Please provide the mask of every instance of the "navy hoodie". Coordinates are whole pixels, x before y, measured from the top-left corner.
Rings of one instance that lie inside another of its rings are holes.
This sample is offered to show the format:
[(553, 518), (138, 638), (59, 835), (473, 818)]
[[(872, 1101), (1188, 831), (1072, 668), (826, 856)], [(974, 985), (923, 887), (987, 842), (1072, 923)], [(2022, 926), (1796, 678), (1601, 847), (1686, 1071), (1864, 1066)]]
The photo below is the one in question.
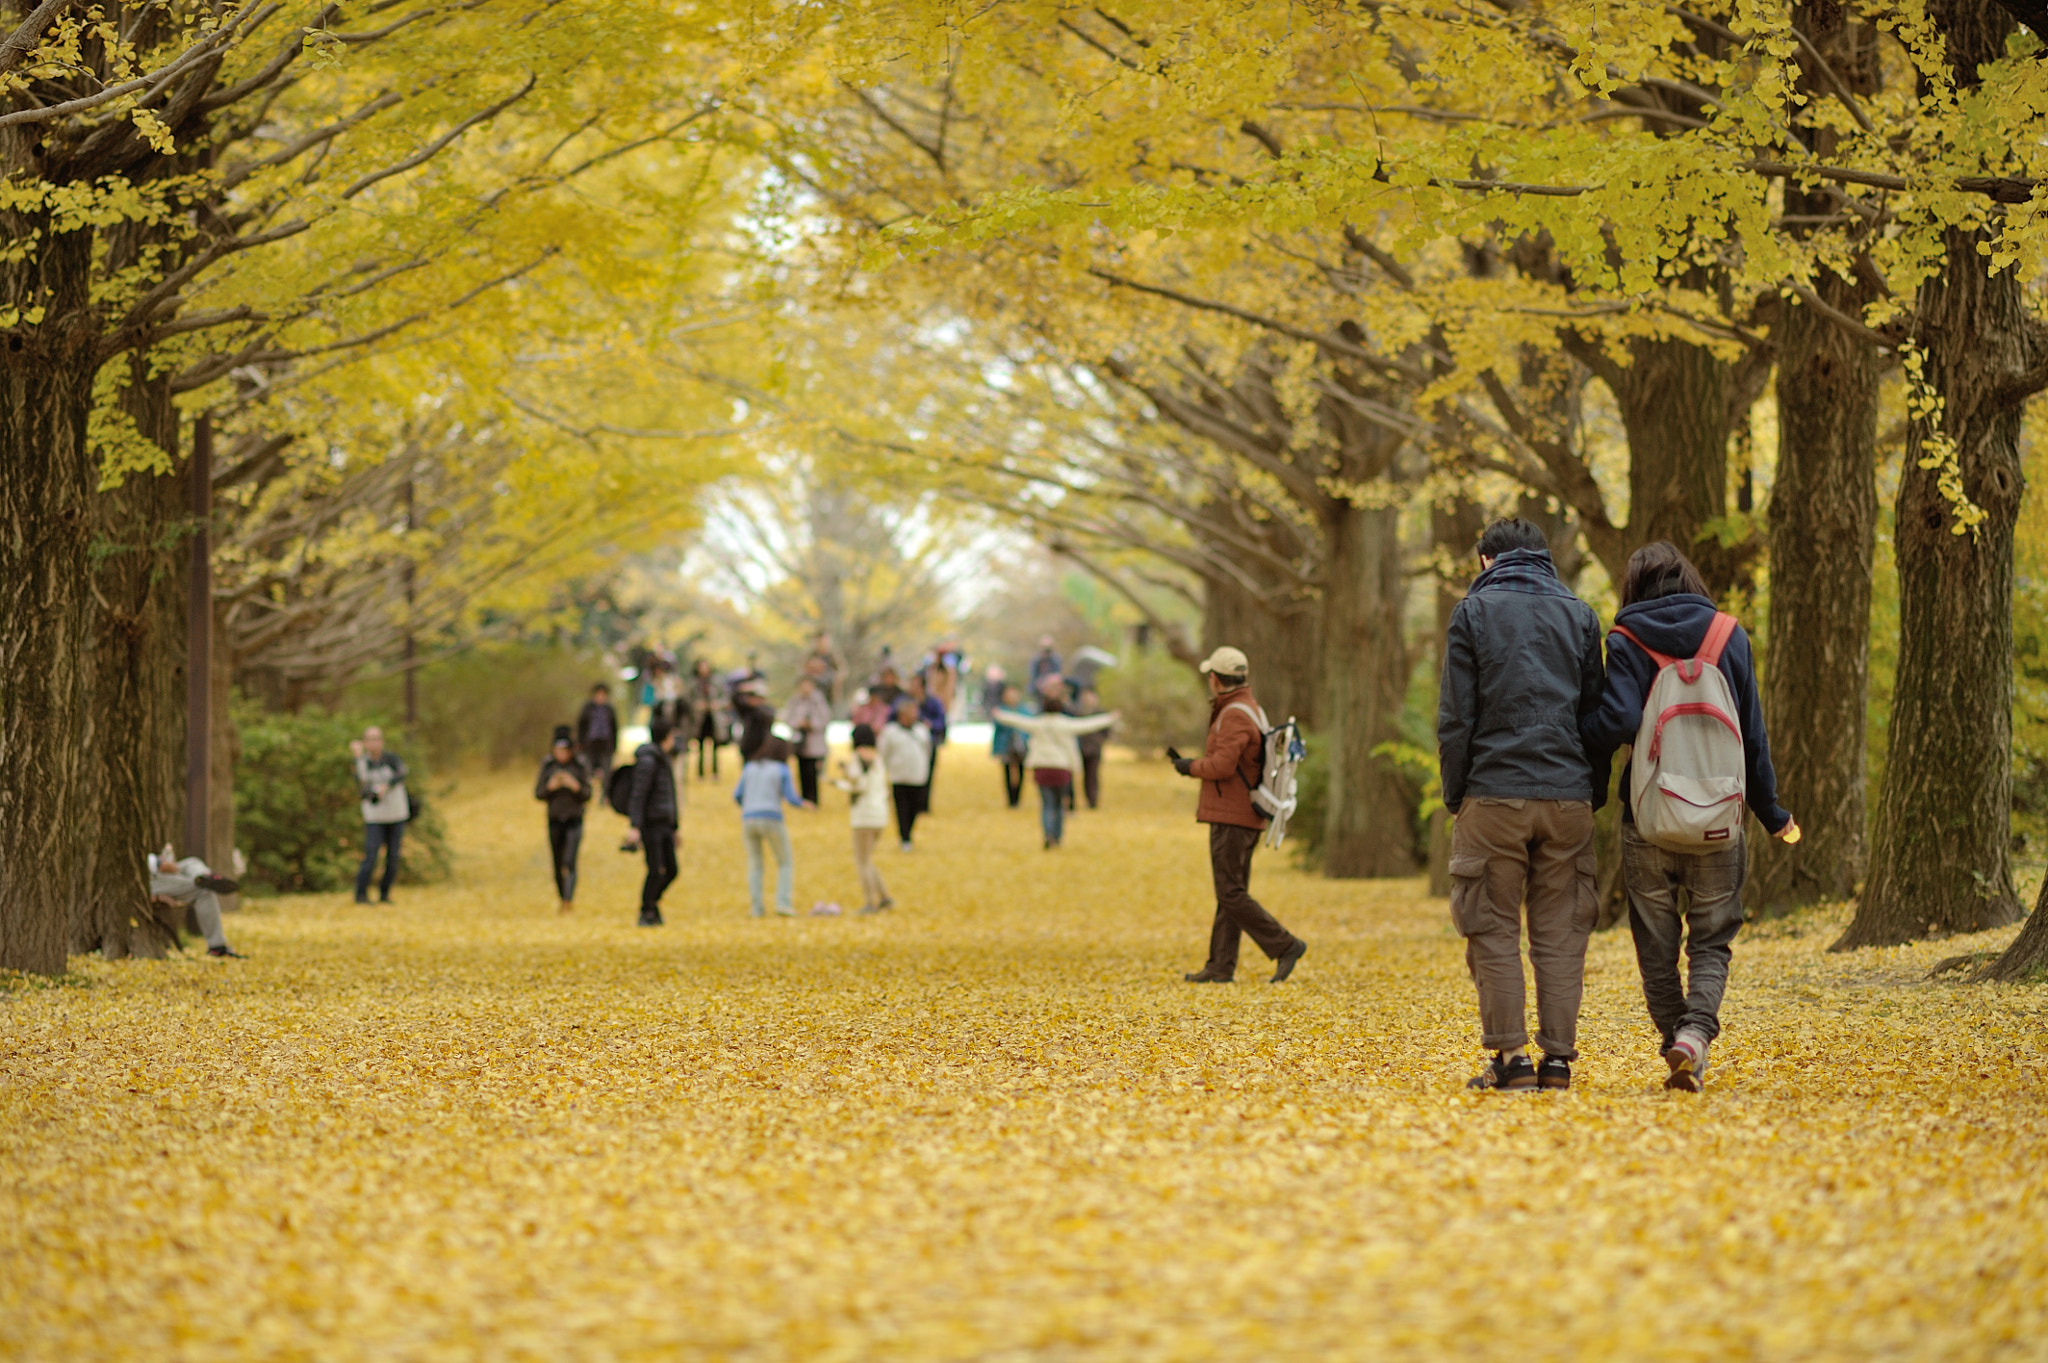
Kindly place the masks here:
[[(1660, 667), (1628, 637), (1612, 632), (1607, 637), (1606, 685), (1599, 706), (1580, 721), (1587, 754), (1603, 769), (1620, 746), (1633, 743), (1641, 721), (1645, 702)], [(1775, 835), (1793, 816), (1778, 806), (1775, 778), (1757, 685), (1751, 647), (1745, 631), (1737, 624), (1718, 663), (1729, 684), (1743, 733), (1746, 762), (1746, 800), (1767, 831)], [(1614, 624), (1628, 628), (1646, 646), (1673, 658), (1690, 658), (1699, 651), (1717, 608), (1705, 595), (1678, 593), (1635, 603), (1619, 611)], [(1630, 769), (1624, 767), (1621, 787), (1624, 820), (1633, 820), (1629, 809)]]

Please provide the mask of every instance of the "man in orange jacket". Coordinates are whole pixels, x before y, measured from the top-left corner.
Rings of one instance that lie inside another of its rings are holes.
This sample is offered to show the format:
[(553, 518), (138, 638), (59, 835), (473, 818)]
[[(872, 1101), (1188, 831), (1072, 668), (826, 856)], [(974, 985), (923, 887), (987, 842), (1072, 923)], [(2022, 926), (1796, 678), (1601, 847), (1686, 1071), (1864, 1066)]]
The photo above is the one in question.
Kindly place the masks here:
[(1277, 965), (1271, 983), (1284, 983), (1307, 950), (1307, 943), (1294, 936), (1248, 893), (1250, 864), (1266, 822), (1252, 803), (1251, 793), (1262, 777), (1265, 721), (1248, 685), (1248, 661), (1243, 651), (1227, 646), (1218, 648), (1199, 668), (1207, 677), (1212, 703), (1204, 754), (1198, 760), (1171, 754), (1176, 772), (1203, 780), (1196, 819), (1209, 825), (1212, 868), (1217, 903), (1207, 964), (1199, 971), (1183, 976), (1190, 983), (1230, 983), (1234, 978), (1241, 937), (1247, 934)]

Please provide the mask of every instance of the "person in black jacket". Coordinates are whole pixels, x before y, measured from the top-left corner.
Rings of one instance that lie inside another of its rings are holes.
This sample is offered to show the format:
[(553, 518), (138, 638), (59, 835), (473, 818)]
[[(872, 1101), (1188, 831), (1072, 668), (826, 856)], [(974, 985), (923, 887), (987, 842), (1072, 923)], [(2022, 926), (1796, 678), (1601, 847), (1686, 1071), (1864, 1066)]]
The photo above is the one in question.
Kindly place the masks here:
[(737, 745), (743, 763), (752, 761), (772, 736), (776, 710), (765, 696), (765, 683), (757, 678), (748, 678), (736, 685), (732, 698), (734, 716), (740, 731)]
[[(1660, 848), (1638, 835), (1629, 803), (1631, 763), (1622, 776), (1623, 873), (1646, 1002), (1670, 1071), (1665, 1087), (1697, 1093), (1703, 1083), (1732, 955), (1731, 944), (1743, 921), (1742, 894), (1748, 860), (1742, 835), (1711, 852), (1691, 855)], [(1690, 659), (1700, 652), (1717, 611), (1702, 576), (1674, 545), (1659, 540), (1634, 551), (1624, 571), (1614, 629), (1608, 636), (1605, 690), (1598, 707), (1580, 723), (1585, 746), (1603, 771), (1619, 746), (1633, 743), (1661, 664), (1646, 649), (1673, 659)], [(1772, 836), (1797, 841), (1797, 824), (1777, 802), (1777, 789), (1749, 639), (1736, 624), (1717, 663), (1728, 682), (1744, 741), (1746, 803)], [(1683, 944), (1689, 961), (1688, 979), (1682, 984), (1677, 961)], [(1685, 890), (1683, 914), (1677, 896)]]
[(549, 756), (541, 764), (535, 787), (535, 798), (547, 803), (549, 840), (560, 913), (573, 911), (577, 876), (577, 863), (584, 826), (584, 809), (594, 793), (590, 773), (577, 754), (569, 725), (556, 726)]
[(644, 853), (648, 872), (643, 887), (639, 925), (645, 928), (663, 926), (659, 900), (677, 875), (677, 850), (680, 809), (672, 760), (675, 745), (674, 730), (665, 722), (658, 719), (650, 729), (650, 741), (637, 748), (627, 813), (631, 827), (625, 845), (628, 850), (637, 845)]
[(595, 777), (608, 776), (617, 747), (619, 728), (616, 711), (610, 703), (608, 686), (600, 682), (592, 688), (590, 698), (581, 708), (575, 726), (575, 742), (589, 774)]
[[(1569, 1087), (1587, 946), (1597, 913), (1592, 811), (1604, 801), (1606, 768), (1589, 760), (1579, 723), (1599, 702), (1603, 677), (1598, 618), (1558, 578), (1541, 528), (1518, 518), (1491, 522), (1477, 544), (1482, 571), (1451, 616), (1445, 638), (1438, 725), (1442, 799), (1455, 819), (1450, 860), (1451, 910), (1478, 993), (1484, 1046), (1496, 1054), (1469, 1087), (1485, 1090)], [(1530, 1063), (1520, 934), (1526, 894), (1530, 962), (1536, 979), (1541, 1066)]]

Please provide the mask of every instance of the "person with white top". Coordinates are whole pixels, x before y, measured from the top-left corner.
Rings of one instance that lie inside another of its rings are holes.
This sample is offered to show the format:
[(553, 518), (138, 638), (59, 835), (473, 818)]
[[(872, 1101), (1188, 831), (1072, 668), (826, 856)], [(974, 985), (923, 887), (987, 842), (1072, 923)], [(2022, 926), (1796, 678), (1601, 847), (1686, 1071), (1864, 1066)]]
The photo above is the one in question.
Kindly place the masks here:
[(996, 711), (996, 722), (1027, 733), (1031, 742), (1024, 762), (1040, 792), (1044, 849), (1051, 850), (1061, 846), (1067, 797), (1076, 771), (1083, 766), (1078, 736), (1108, 728), (1118, 720), (1117, 712), (1079, 717), (1064, 713), (1064, 702), (1060, 694), (1052, 691), (1043, 697), (1043, 711), (1037, 715), (1006, 708)]
[(888, 772), (876, 748), (877, 738), (871, 725), (855, 725), (851, 737), (855, 760), (840, 764), (843, 777), (833, 783), (853, 796), (851, 819), (854, 859), (863, 894), (862, 914), (875, 914), (894, 906), (874, 859), (876, 845), (889, 824), (892, 791)]
[(190, 905), (208, 946), (208, 955), (220, 958), (240, 958), (241, 954), (230, 948), (225, 937), (219, 895), (238, 892), (238, 883), (232, 879), (213, 875), (206, 862), (197, 857), (176, 858), (174, 848), (167, 843), (161, 852), (148, 854), (146, 860), (152, 898), (166, 903)]
[(403, 834), (412, 812), (406, 785), (406, 764), (395, 754), (387, 751), (383, 730), (373, 725), (365, 730), (362, 738), (349, 744), (361, 797), (361, 811), (365, 826), (364, 855), (355, 880), (355, 903), (367, 905), (369, 886), (381, 848), (384, 853), (384, 870), (380, 885), (380, 902), (389, 904), (399, 867)]
[(922, 811), (931, 769), (932, 739), (929, 729), (918, 717), (918, 703), (905, 694), (897, 700), (891, 719), (879, 735), (878, 752), (891, 784), (901, 851), (909, 852), (913, 849), (912, 835), (917, 817)]

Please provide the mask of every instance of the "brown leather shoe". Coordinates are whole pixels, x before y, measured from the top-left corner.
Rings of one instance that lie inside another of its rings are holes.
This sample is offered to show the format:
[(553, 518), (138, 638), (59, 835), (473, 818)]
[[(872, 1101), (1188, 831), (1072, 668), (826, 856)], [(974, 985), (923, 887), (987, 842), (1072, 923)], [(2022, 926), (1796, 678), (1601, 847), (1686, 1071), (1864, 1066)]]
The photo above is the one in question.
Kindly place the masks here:
[(1220, 974), (1206, 968), (1196, 972), (1188, 973), (1183, 976), (1184, 981), (1191, 983), (1233, 983), (1233, 975)]

